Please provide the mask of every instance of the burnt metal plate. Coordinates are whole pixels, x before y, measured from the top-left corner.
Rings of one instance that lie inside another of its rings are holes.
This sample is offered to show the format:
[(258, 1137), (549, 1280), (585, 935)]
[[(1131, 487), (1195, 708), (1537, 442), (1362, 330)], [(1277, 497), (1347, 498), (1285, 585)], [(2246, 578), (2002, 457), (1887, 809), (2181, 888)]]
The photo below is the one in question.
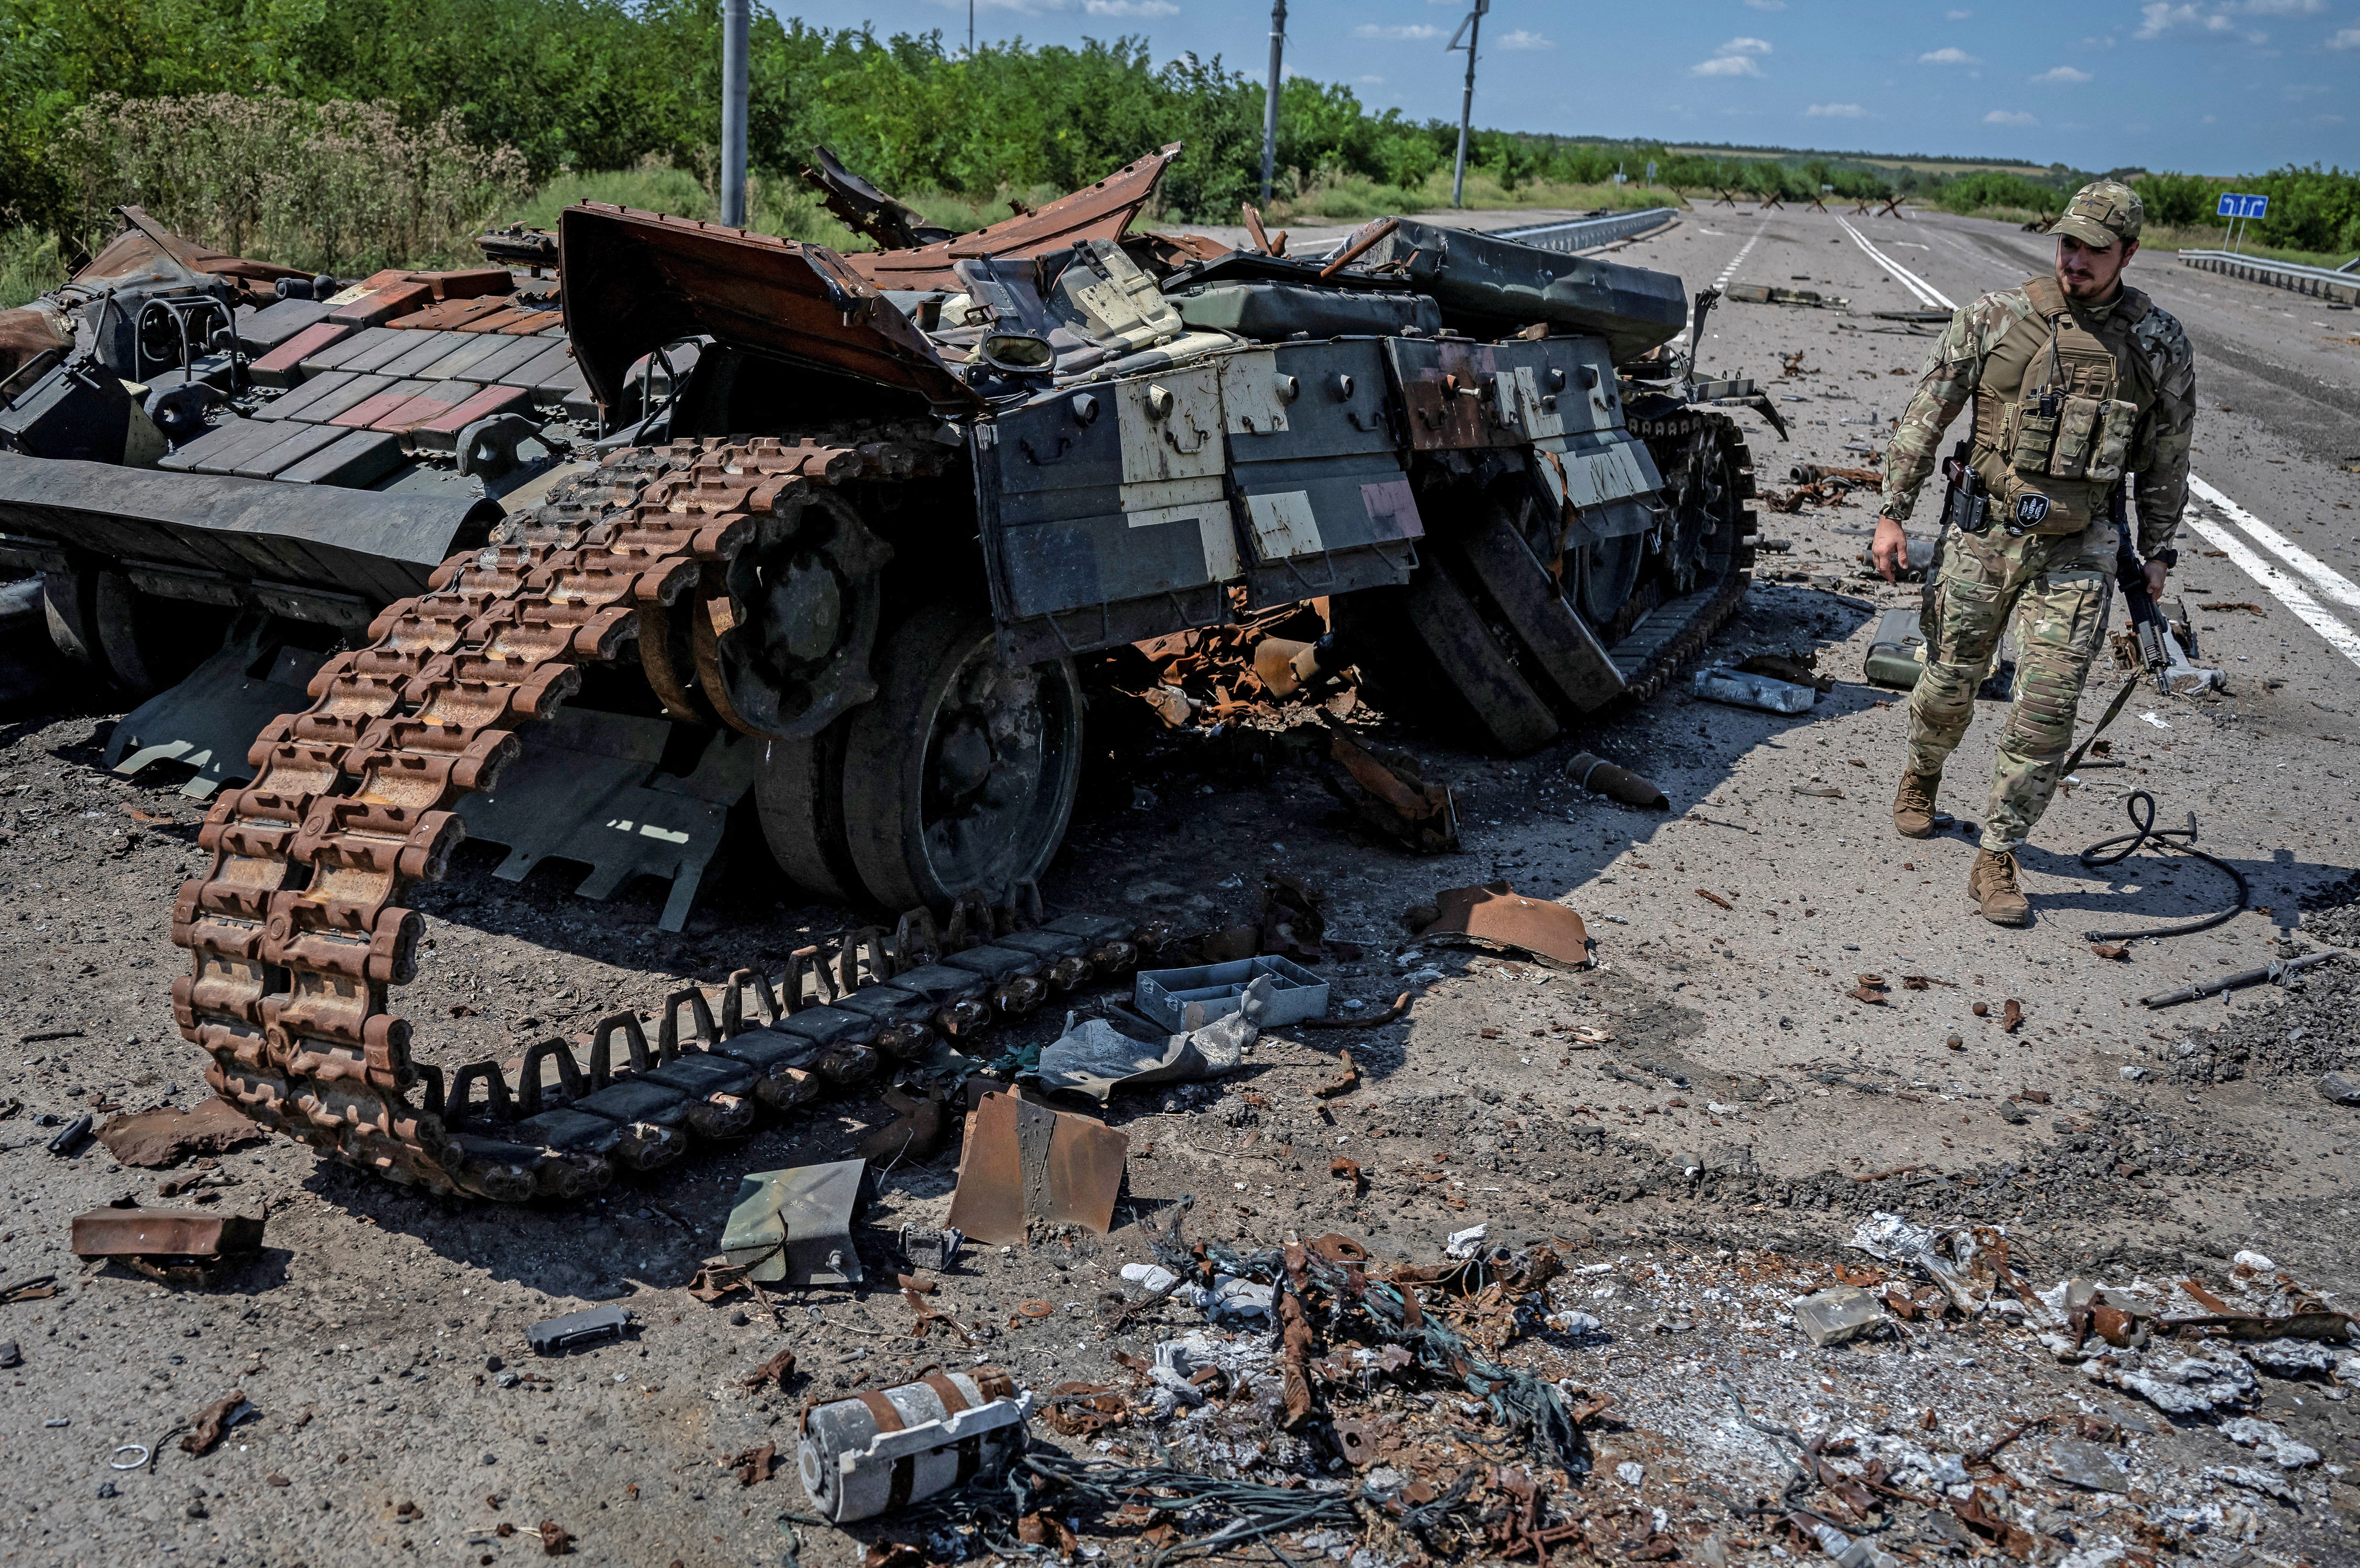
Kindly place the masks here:
[(850, 1229), (869, 1201), (870, 1189), (866, 1160), (856, 1160), (745, 1175), (726, 1225), (721, 1247), (729, 1263), (747, 1268), (747, 1278), (759, 1282), (800, 1284), (861, 1283), (865, 1279)]
[(257, 1251), (262, 1244), (266, 1222), (263, 1217), (137, 1209), (103, 1208), (74, 1216), (71, 1223), (71, 1249), (77, 1257), (213, 1257)]
[(961, 1155), (959, 1180), (946, 1223), (975, 1238), (997, 1245), (1022, 1245), (1030, 1223), (1073, 1224), (1098, 1235), (1111, 1229), (1113, 1207), (1124, 1181), (1128, 1137), (1092, 1118), (1059, 1112), (1011, 1094), (986, 1094), (969, 1116)]
[(1417, 933), (1419, 941), (1514, 953), (1558, 968), (1589, 967), (1587, 928), (1579, 915), (1558, 904), (1516, 895), (1507, 882), (1496, 881), (1488, 885), (1443, 890), (1437, 898), (1437, 919)]
[(619, 408), (628, 366), (662, 344), (700, 333), (915, 393), (942, 408), (972, 409), (978, 399), (939, 358), (931, 343), (871, 284), (834, 250), (720, 225), (597, 202), (567, 207), (560, 218), (565, 323), (582, 375), (601, 407)]
[[(1092, 238), (1120, 240), (1137, 213), (1152, 200), (1164, 170), (1182, 150), (1175, 142), (1120, 169), (1105, 179), (1035, 210), (967, 234), (916, 248), (858, 254), (842, 258), (848, 268), (878, 288), (902, 290), (956, 289), (960, 287), (952, 269), (957, 260), (989, 257), (1004, 259), (1034, 256)], [(569, 298), (575, 283), (570, 269), (566, 275)]]

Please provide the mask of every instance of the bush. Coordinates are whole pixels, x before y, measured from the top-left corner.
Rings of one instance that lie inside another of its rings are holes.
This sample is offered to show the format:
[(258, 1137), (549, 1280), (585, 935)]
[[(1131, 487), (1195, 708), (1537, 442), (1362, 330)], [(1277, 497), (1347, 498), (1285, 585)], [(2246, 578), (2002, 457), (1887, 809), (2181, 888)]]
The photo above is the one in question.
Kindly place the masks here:
[(392, 104), (212, 94), (138, 101), (104, 93), (69, 114), (55, 152), (68, 186), (70, 236), (86, 251), (97, 250), (117, 228), (111, 208), (137, 203), (167, 226), (226, 252), (332, 273), (363, 273), (386, 266), (464, 258), (475, 232), (528, 192), (524, 158), (510, 147), (483, 147), (467, 140), (458, 114), (448, 111), (417, 131), (404, 129)]
[(2018, 175), (1996, 170), (1980, 170), (1945, 181), (1930, 193), (1929, 201), (1946, 211), (1963, 214), (1985, 208), (2024, 209), (2044, 215), (2061, 212), (2068, 198), (2064, 192)]

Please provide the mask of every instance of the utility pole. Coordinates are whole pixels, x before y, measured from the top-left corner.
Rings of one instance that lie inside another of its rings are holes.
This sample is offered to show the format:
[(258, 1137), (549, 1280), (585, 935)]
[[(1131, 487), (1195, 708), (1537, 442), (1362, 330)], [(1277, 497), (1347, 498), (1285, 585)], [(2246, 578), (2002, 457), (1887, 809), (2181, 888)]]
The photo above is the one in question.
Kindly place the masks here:
[(1463, 35), (1468, 39), (1464, 47), (1469, 56), (1462, 103), (1462, 112), (1454, 171), (1452, 205), (1456, 207), (1463, 206), (1463, 183), (1468, 153), (1480, 16), (1488, 13), (1491, 0), (1474, 0), (1473, 6), (1447, 47), (1447, 52), (1459, 49), (1459, 38)]
[(969, 15), (969, 21), (967, 45), (967, 55), (971, 60), (975, 48), (975, 0), (969, 0), (968, 7)]
[(1282, 79), (1283, 51), (1286, 14), (1285, 0), (1273, 0), (1270, 38), (1270, 61), (1259, 200), (1266, 205), (1272, 199), (1274, 176), (1275, 141), (1277, 132)]
[(743, 228), (747, 223), (746, 193), (748, 142), (749, 0), (723, 0), (723, 87), (720, 189), (720, 221), (724, 225)]

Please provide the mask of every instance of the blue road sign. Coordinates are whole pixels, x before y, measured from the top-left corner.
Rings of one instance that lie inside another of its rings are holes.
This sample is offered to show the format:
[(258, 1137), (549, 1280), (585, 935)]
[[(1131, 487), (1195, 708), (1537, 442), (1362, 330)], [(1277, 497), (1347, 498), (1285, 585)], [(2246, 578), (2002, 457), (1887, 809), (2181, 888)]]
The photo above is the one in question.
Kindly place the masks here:
[(2227, 218), (2258, 219), (2265, 218), (2269, 199), (2267, 194), (2244, 194), (2224, 192), (2220, 196), (2217, 208), (2217, 215)]

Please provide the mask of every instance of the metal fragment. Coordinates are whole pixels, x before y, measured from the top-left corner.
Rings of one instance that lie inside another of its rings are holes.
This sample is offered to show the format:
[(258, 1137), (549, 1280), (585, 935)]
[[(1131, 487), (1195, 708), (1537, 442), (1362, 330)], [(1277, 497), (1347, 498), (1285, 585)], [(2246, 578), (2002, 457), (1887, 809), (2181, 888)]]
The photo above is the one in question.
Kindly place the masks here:
[(1090, 1118), (1054, 1111), (1005, 1094), (986, 1094), (969, 1117), (948, 1223), (968, 1236), (996, 1245), (1022, 1245), (1032, 1223), (1077, 1225), (1096, 1235), (1111, 1229), (1113, 1205), (1123, 1183), (1128, 1137)]
[(1590, 964), (1587, 931), (1581, 918), (1563, 906), (1519, 896), (1504, 880), (1480, 886), (1448, 889), (1436, 896), (1436, 919), (1416, 933), (1421, 941), (1517, 954), (1558, 968), (1587, 968)]
[(866, 1277), (850, 1231), (869, 1200), (872, 1186), (867, 1159), (857, 1159), (826, 1164), (747, 1174), (742, 1179), (721, 1239), (727, 1265), (745, 1279), (762, 1284), (861, 1283)]

